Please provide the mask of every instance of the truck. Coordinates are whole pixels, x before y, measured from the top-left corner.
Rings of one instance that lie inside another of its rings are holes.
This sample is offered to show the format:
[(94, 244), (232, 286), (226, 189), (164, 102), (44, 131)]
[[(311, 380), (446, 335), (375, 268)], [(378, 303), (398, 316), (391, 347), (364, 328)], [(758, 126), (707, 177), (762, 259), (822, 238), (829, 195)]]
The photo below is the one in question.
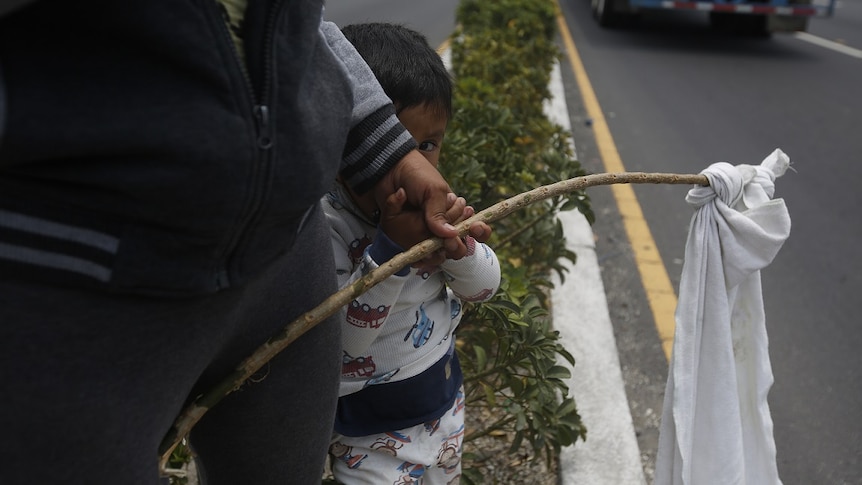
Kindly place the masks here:
[(813, 17), (832, 17), (836, 0), (697, 0), (693, 1), (661, 0), (591, 0), (593, 16), (602, 27), (616, 27), (630, 22), (638, 17), (640, 13), (650, 10), (658, 10), (697, 11), (708, 12), (711, 26), (717, 29), (758, 36), (768, 36), (775, 32), (785, 32), (806, 31), (809, 19)]

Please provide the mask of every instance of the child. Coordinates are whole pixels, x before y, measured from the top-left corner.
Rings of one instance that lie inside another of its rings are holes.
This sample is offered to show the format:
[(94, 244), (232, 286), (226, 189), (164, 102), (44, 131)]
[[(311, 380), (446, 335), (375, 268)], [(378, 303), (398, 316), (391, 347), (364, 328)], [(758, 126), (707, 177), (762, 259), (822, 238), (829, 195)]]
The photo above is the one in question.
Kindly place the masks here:
[[(464, 240), (468, 255), (458, 260), (444, 259), (439, 254), (403, 269), (353, 301), (347, 308), (342, 326), (343, 362), (339, 401), (331, 452), (333, 473), (339, 482), (385, 484), (408, 483), (443, 484), (459, 483), (464, 423), (463, 380), (454, 345), (454, 331), (461, 318), (461, 301), (481, 302), (491, 298), (500, 284), (500, 268), (494, 251), (468, 236)], [(451, 80), (441, 60), (422, 35), (399, 25), (374, 23), (347, 26), (342, 30), (373, 71), (397, 109), (398, 118), (416, 140), (420, 151), (436, 167), (451, 109)], [(380, 204), (368, 197), (358, 197), (339, 182), (324, 198), (324, 209), (331, 226), (339, 284), (342, 288), (421, 240), (414, 235), (423, 225), (421, 214), (406, 206), (402, 188)]]

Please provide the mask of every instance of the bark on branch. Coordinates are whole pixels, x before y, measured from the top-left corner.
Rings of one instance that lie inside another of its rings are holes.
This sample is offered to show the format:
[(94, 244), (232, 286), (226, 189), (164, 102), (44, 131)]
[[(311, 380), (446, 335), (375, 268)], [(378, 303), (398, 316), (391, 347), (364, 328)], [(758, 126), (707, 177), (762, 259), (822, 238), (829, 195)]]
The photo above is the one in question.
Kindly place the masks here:
[[(417, 261), (442, 247), (442, 239), (434, 238), (424, 241), (396, 256), (359, 280), (332, 295), (316, 307), (291, 322), (278, 334), (271, 338), (246, 359), (228, 376), (185, 408), (161, 443), (159, 450), (160, 455), (159, 468), (163, 476), (175, 472), (167, 468), (168, 459), (175, 448), (209, 409), (230, 393), (237, 389), (276, 355), (309, 330), (366, 291), (404, 267)], [(570, 179), (539, 187), (512, 197), (481, 211), (456, 227), (463, 237), (473, 222), (481, 221), (491, 223), (533, 203), (598, 185), (628, 184), (674, 184), (709, 185), (705, 175), (658, 173), (625, 172), (594, 174)]]

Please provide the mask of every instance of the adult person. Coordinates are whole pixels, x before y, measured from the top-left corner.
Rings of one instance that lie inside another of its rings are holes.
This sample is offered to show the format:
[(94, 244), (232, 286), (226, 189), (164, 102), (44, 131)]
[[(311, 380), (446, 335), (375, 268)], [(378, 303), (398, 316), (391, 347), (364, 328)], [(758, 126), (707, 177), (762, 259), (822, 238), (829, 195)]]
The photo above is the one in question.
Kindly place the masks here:
[[(425, 209), (428, 233), (444, 237), (452, 258), (467, 252), (449, 223), (464, 214), (465, 205), (420, 154), (369, 70), (335, 26), (322, 21), (322, 0), (177, 1), (173, 0), (34, 1), (13, 7), (0, 10), (0, 269), (0, 483), (157, 483), (157, 446), (186, 402), (219, 380), (271, 335), (336, 290), (328, 230), (318, 202), (337, 174), (359, 193), (373, 192), (378, 201), (403, 188), (411, 204)], [(314, 328), (268, 364), (255, 379), (211, 409), (192, 431), (191, 440), (207, 484), (313, 483), (320, 478), (336, 401), (341, 350), (338, 323), (331, 319)]]

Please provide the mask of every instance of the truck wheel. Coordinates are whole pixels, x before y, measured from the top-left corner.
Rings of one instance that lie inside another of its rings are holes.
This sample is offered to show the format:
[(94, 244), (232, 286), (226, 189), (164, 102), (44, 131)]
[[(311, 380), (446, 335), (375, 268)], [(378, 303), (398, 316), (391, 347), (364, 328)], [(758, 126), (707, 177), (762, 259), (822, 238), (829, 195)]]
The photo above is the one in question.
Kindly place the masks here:
[(731, 28), (733, 21), (734, 14), (729, 13), (725, 12), (709, 12), (709, 19), (710, 27), (718, 31), (727, 32), (731, 31)]
[(592, 0), (594, 18), (598, 21), (599, 25), (603, 27), (613, 27), (618, 25), (619, 21), (619, 14), (614, 9), (614, 0)]
[(719, 31), (741, 35), (768, 38), (771, 34), (768, 29), (767, 17), (764, 15), (759, 15), (737, 14), (725, 12), (710, 12), (709, 17), (711, 27)]
[(768, 29), (768, 19), (766, 15), (746, 15), (740, 26), (740, 32), (747, 36), (766, 38), (770, 37), (771, 33)]

